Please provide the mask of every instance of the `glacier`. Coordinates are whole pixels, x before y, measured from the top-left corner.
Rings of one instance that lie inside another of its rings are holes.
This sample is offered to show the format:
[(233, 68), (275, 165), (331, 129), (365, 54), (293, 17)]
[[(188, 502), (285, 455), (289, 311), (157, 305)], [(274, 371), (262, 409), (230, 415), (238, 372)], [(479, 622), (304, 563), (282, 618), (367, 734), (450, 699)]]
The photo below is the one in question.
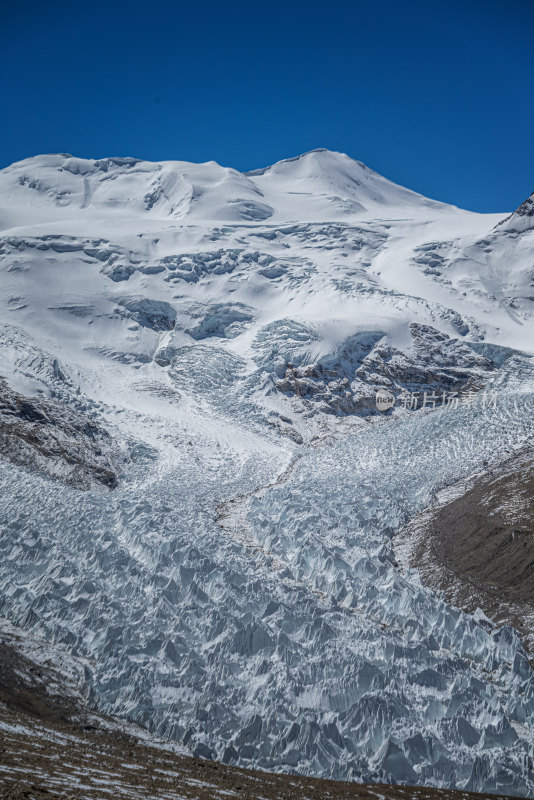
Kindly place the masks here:
[[(62, 431), (61, 418), (84, 420), (100, 432), (86, 447), (100, 465), (104, 440), (118, 481), (111, 489), (87, 475), (81, 491), (65, 440), (42, 422), (13, 416), (16, 403), (0, 402), (0, 414), (31, 444), (32, 425), (45, 425), (56, 443), (54, 468), (0, 458), (0, 615), (85, 659), (84, 693), (99, 710), (140, 723), (158, 736), (182, 742), (196, 755), (242, 766), (344, 779), (429, 785), (530, 796), (534, 790), (534, 674), (518, 633), (452, 606), (396, 564), (391, 541), (410, 519), (433, 503), (437, 491), (532, 443), (534, 420), (532, 253), (534, 230), (527, 201), (515, 214), (481, 215), (446, 206), (401, 188), (344, 155), (318, 150), (245, 175), (219, 166), (113, 158), (95, 161), (57, 154), (29, 159), (0, 171), (0, 377), (9, 391), (44, 409)], [(461, 396), (457, 405), (378, 412), (373, 398), (380, 387), (399, 392), (450, 391)]]

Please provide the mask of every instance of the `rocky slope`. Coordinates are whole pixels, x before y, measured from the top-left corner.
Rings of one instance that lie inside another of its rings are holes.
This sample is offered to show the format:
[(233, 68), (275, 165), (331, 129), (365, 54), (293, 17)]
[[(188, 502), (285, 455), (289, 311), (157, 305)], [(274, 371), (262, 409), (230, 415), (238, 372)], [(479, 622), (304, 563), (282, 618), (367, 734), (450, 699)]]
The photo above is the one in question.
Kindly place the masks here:
[(494, 623), (512, 626), (522, 633), (531, 660), (534, 648), (534, 589), (533, 576), (534, 554), (534, 462), (531, 448), (527, 448), (471, 479), (449, 488), (438, 495), (438, 502), (410, 524), (395, 540), (395, 550), (398, 559), (418, 570), (426, 584), (445, 592), (449, 601), (471, 612), (481, 609)]
[(81, 489), (88, 489), (95, 483), (114, 488), (118, 480), (114, 461), (119, 462), (120, 450), (112, 444), (109, 434), (92, 420), (74, 410), (67, 405), (57, 401), (44, 401), (38, 397), (27, 397), (10, 389), (4, 381), (0, 381), (0, 447), (3, 457), (14, 464), (49, 476)]

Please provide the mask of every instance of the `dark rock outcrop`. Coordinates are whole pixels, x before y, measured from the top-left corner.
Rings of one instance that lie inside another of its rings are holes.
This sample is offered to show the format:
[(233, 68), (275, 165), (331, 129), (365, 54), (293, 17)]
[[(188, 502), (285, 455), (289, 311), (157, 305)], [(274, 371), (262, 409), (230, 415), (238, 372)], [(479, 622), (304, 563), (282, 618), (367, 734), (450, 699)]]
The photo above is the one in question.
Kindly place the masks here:
[(39, 397), (27, 397), (10, 389), (6, 383), (0, 380), (0, 457), (20, 466), (39, 472), (80, 489), (89, 489), (95, 482), (111, 489), (117, 485), (118, 479), (113, 462), (113, 443), (109, 433), (90, 419), (59, 401), (45, 400)]

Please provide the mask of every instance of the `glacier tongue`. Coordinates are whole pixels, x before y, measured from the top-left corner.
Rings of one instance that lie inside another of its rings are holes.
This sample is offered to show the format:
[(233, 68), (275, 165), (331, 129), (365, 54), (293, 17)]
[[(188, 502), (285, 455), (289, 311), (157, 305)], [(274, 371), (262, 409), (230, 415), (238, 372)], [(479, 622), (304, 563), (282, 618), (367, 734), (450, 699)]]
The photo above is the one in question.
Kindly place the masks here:
[[(534, 433), (534, 364), (518, 357), (503, 366), (496, 408), (484, 406), (482, 397), (469, 406), (410, 416), (371, 426), (329, 443), (307, 446), (281, 483), (252, 495), (240, 519), (237, 507), (222, 529), (213, 515), (213, 504), (254, 489), (288, 466), (289, 450), (261, 449), (251, 436), (246, 449), (217, 447), (213, 430), (187, 449), (185, 431), (176, 430), (173, 459), (152, 465), (150, 452), (138, 459), (136, 469), (111, 493), (83, 493), (1, 466), (1, 520), (9, 536), (1, 538), (2, 614), (91, 659), (86, 689), (103, 710), (131, 718), (159, 734), (183, 740), (198, 755), (274, 770), (290, 769), (340, 778), (416, 782), (529, 795), (533, 788), (530, 765), (533, 752), (534, 677), (517, 634), (510, 628), (496, 629), (447, 605), (414, 579), (400, 577), (391, 558), (390, 539), (403, 523), (427, 504), (438, 487), (479, 469), (499, 452), (524, 444)], [(248, 526), (248, 540), (239, 537), (239, 524)]]
[[(137, 721), (159, 735), (184, 741), (196, 754), (246, 766), (358, 780), (415, 783), (531, 796), (534, 791), (534, 677), (517, 632), (449, 606), (411, 573), (399, 574), (390, 541), (445, 486), (476, 472), (532, 441), (534, 400), (532, 277), (530, 205), (498, 226), (504, 215), (484, 217), (436, 203), (395, 185), (343, 155), (316, 151), (246, 175), (213, 164), (41, 156), (0, 171), (0, 388), (7, 399), (0, 409), (32, 457), (0, 458), (0, 614), (87, 659), (84, 691), (101, 710)], [(468, 393), (457, 406), (378, 413), (377, 390)], [(82, 470), (100, 475), (108, 464), (114, 478), (96, 485)], [(84, 455), (71, 476), (72, 454), (81, 440)]]

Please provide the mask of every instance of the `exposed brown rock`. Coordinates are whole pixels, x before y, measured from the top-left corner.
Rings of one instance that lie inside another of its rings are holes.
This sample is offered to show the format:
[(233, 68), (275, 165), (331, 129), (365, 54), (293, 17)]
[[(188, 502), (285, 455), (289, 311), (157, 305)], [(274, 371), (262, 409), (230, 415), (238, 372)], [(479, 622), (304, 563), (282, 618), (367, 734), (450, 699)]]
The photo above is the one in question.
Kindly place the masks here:
[(395, 547), (408, 553), (411, 566), (419, 569), (426, 583), (432, 587), (444, 590), (448, 600), (468, 611), (474, 611), (478, 607), (499, 624), (511, 624), (524, 636), (526, 648), (533, 654), (534, 648), (534, 452), (526, 450), (516, 455), (491, 470), (458, 496), (425, 512), (400, 535)]

